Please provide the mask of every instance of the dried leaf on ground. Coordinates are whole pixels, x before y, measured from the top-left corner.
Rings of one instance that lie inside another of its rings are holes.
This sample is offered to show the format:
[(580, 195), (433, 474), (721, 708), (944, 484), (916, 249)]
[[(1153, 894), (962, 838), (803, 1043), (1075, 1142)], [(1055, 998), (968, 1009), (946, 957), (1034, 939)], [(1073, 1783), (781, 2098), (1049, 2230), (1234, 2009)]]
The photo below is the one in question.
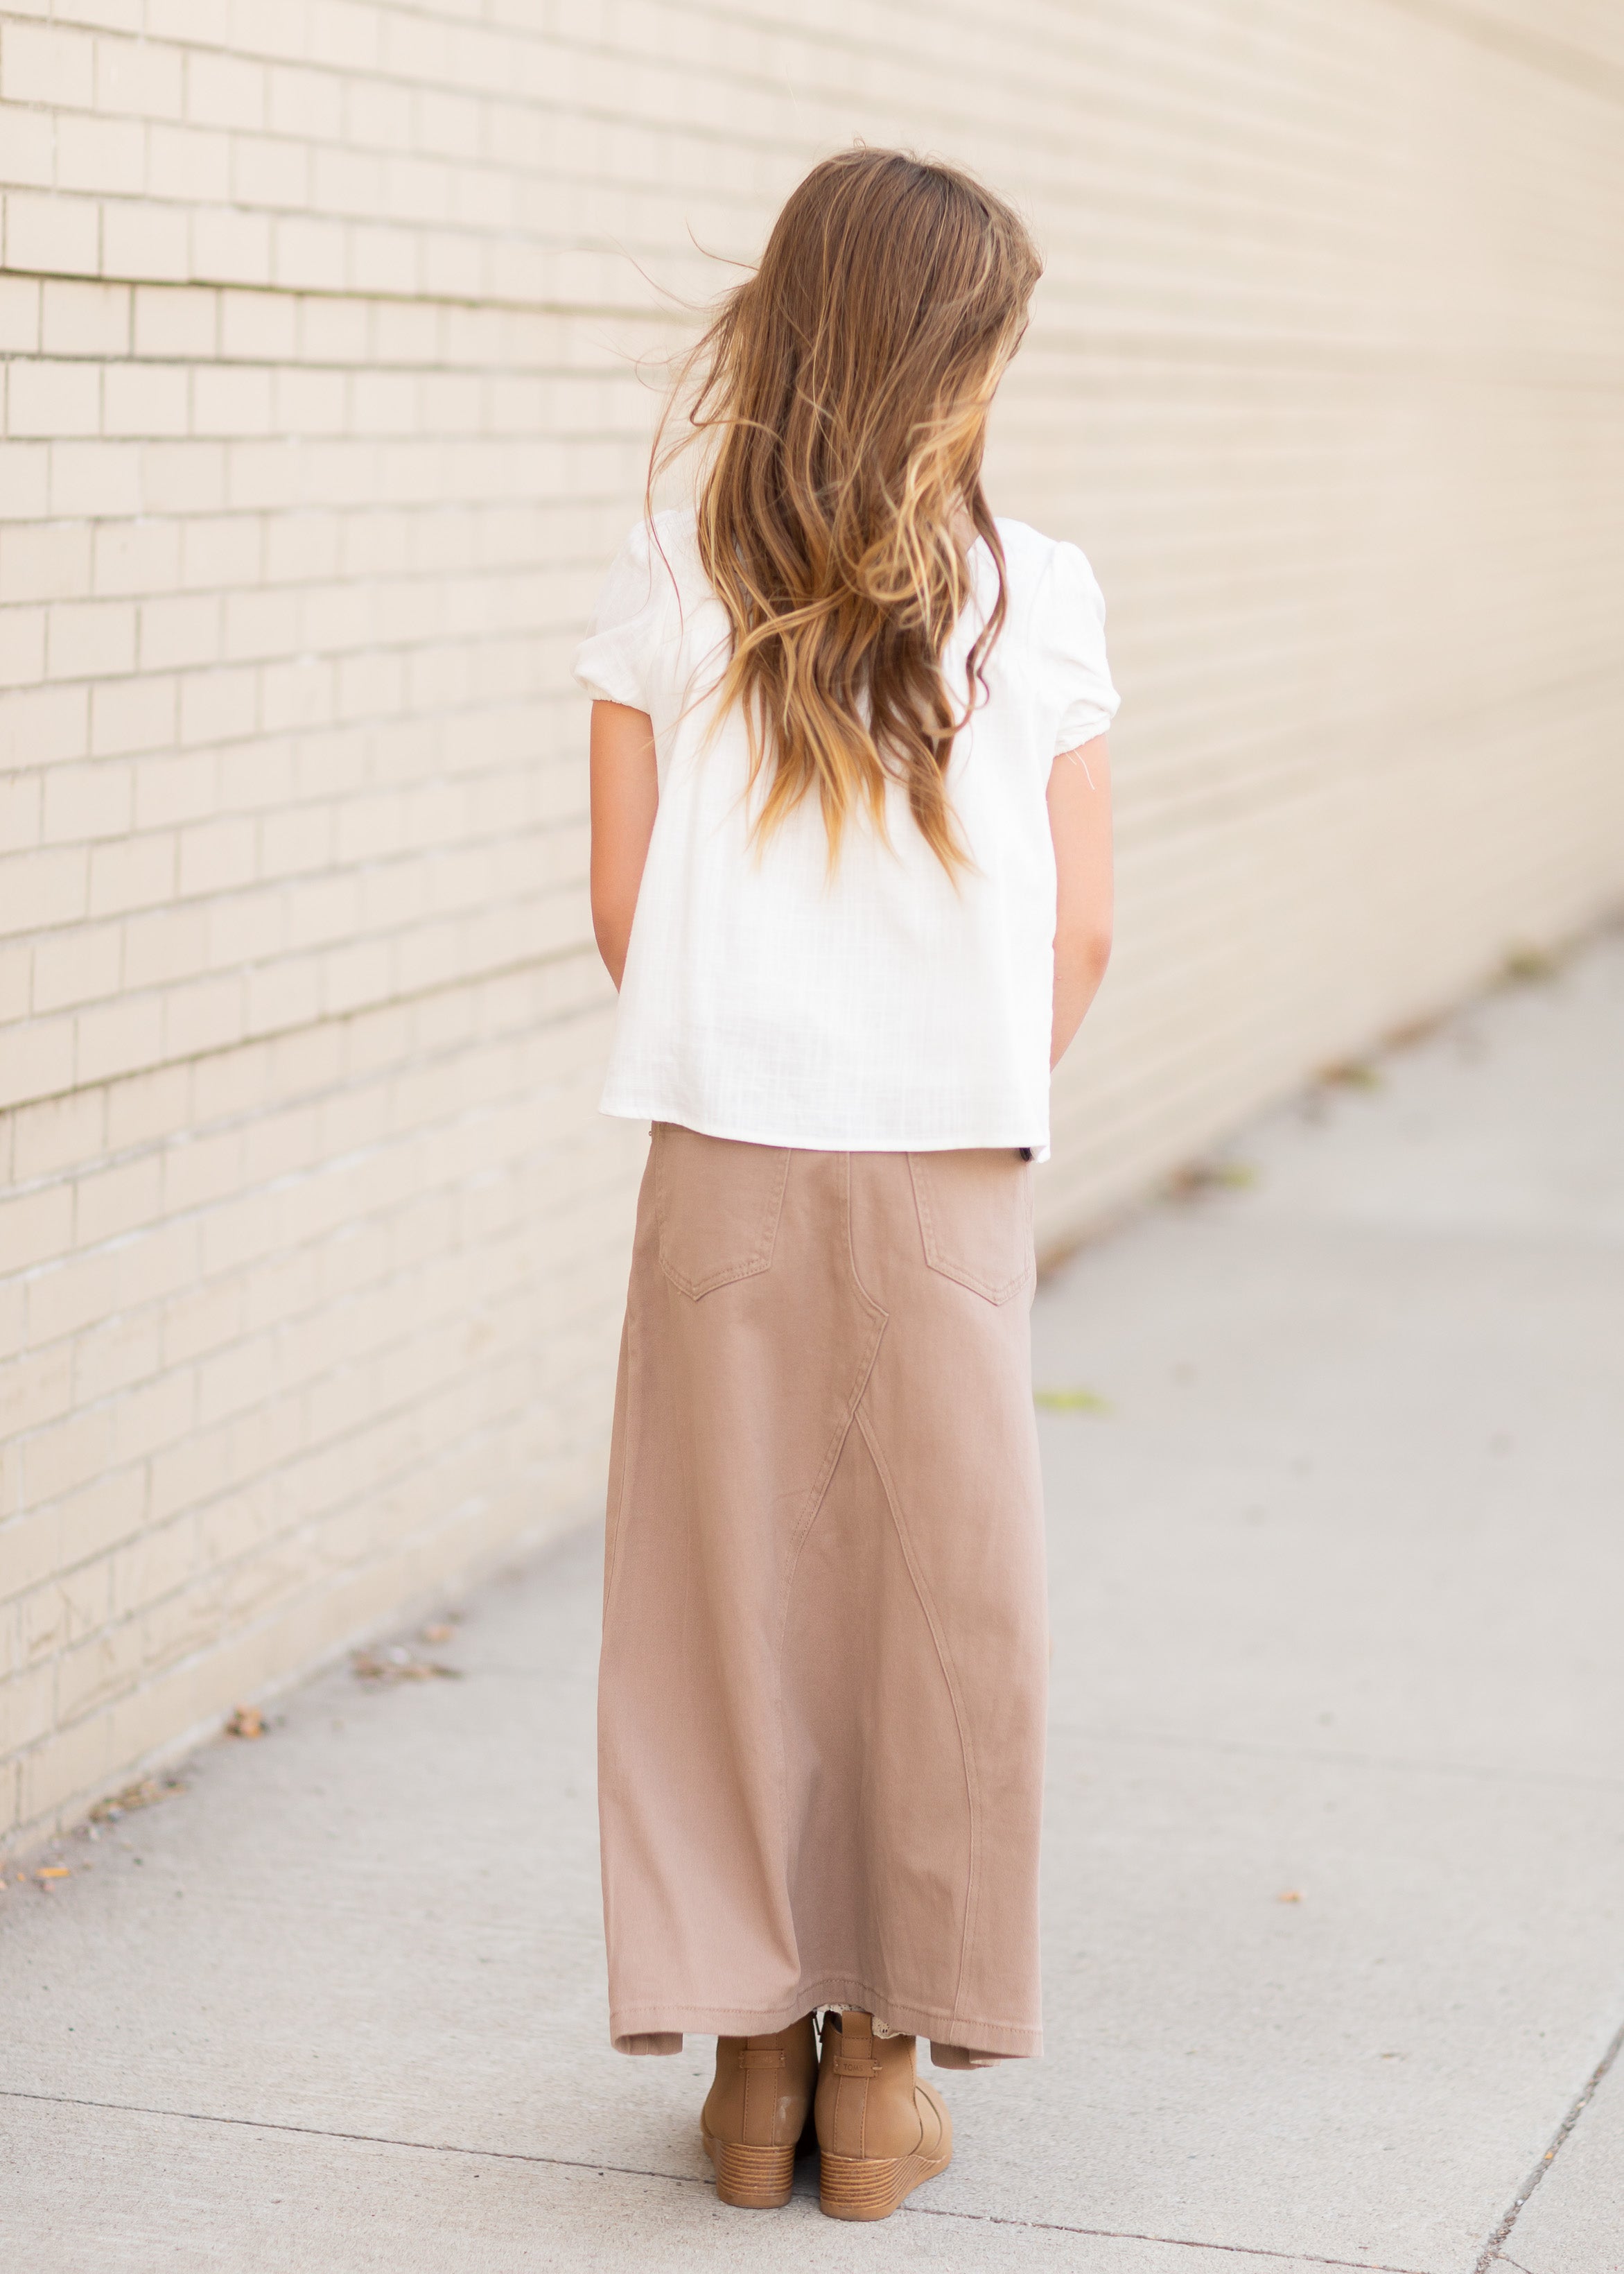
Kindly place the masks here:
[(361, 1650), (352, 1655), (352, 1669), (358, 1680), (383, 1683), (413, 1681), (462, 1678), (462, 1670), (438, 1661), (421, 1659), (399, 1645), (382, 1651)]
[(145, 1778), (100, 1801), (88, 1811), (91, 1823), (117, 1821), (125, 1814), (153, 1805), (173, 1792), (185, 1789), (184, 1781), (175, 1775), (161, 1779), (154, 1777)]
[(225, 1723), (225, 1735), (245, 1739), (257, 1739), (266, 1735), (266, 1726), (260, 1710), (252, 1706), (240, 1706)]
[(1447, 1014), (1441, 1011), (1417, 1016), (1390, 1029), (1382, 1038), (1385, 1047), (1390, 1050), (1407, 1050), (1435, 1035), (1445, 1025)]
[(1289, 1904), (1301, 1903), (1305, 1899), (1303, 1891), (1295, 1889), (1282, 1892), (1275, 1897), (1278, 1902)]
[(1334, 1062), (1320, 1068), (1318, 1079), (1324, 1085), (1372, 1090), (1381, 1088), (1384, 1077), (1377, 1067), (1364, 1059), (1350, 1058)]
[(1166, 1187), (1170, 1197), (1183, 1200), (1192, 1199), (1212, 1190), (1250, 1188), (1259, 1181), (1259, 1172), (1255, 1164), (1239, 1160), (1193, 1163), (1172, 1174)]
[(1502, 984), (1548, 984), (1559, 976), (1560, 968), (1560, 959), (1547, 951), (1530, 944), (1513, 948), (1506, 956), (1501, 970)]

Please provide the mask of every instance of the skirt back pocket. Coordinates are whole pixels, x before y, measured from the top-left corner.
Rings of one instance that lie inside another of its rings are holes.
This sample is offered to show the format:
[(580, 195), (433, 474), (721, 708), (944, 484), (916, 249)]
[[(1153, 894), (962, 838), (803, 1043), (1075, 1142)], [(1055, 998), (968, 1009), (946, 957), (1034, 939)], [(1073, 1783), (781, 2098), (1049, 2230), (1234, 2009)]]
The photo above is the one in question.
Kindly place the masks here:
[(790, 1148), (767, 1147), (706, 1136), (672, 1123), (655, 1123), (651, 1133), (661, 1265), (668, 1280), (686, 1295), (698, 1299), (720, 1286), (764, 1272), (771, 1267), (791, 1157)]
[(930, 1268), (997, 1305), (1008, 1301), (1026, 1284), (1034, 1269), (1031, 1166), (1012, 1148), (988, 1148), (908, 1154), (908, 1159), (925, 1257)]

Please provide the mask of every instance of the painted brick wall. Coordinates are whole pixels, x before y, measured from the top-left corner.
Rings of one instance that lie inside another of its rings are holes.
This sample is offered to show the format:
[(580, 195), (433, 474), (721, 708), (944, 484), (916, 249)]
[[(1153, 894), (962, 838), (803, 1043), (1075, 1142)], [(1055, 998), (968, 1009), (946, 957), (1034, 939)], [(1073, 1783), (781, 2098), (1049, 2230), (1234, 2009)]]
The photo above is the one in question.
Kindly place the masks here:
[(28, 0), (0, 8), (0, 1836), (31, 1837), (277, 1681), (590, 1506), (600, 1468), (640, 1133), (593, 1113), (612, 1000), (589, 945), (581, 704), (566, 677), (572, 637), (639, 494), (649, 369), (723, 272), (698, 252), (746, 256), (805, 164), (856, 133), (966, 159), (1027, 206), (1049, 256), (1036, 323), (997, 417), (995, 501), (1089, 549), (1107, 590), (1119, 681), (1122, 915), (1114, 976), (1059, 1088), (1045, 1237), (1059, 1240), (1323, 1062), (1451, 1000), (1518, 942), (1562, 936), (1624, 893), (1619, 516), (1624, 459), (1624, 30), (1601, 0)]

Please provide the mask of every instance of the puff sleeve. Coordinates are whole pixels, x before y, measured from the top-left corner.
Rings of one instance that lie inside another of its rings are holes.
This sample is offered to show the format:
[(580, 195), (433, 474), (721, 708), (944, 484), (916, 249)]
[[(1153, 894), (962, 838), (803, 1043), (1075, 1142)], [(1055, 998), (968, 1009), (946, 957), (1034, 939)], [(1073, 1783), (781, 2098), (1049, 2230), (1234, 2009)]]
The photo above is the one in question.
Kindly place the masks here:
[(660, 650), (661, 591), (658, 587), (649, 524), (642, 520), (629, 532), (612, 566), (574, 659), (574, 677), (593, 698), (649, 712), (655, 708), (654, 674)]
[(1111, 681), (1104, 639), (1105, 602), (1085, 554), (1074, 545), (1063, 542), (1056, 546), (1044, 592), (1046, 617), (1043, 649), (1052, 683), (1049, 690), (1056, 719), (1053, 756), (1072, 749), (1108, 730), (1121, 699)]

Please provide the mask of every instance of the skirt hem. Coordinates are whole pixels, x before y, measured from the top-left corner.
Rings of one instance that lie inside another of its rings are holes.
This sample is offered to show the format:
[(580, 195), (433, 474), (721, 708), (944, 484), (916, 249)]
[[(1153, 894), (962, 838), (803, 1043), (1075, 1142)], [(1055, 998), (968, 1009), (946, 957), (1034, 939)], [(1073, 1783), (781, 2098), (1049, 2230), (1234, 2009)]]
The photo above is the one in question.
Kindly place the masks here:
[(827, 1977), (802, 1984), (788, 2000), (769, 2007), (749, 2008), (655, 2004), (615, 2009), (611, 2015), (611, 2042), (616, 2051), (632, 2053), (655, 2037), (673, 2039), (669, 2051), (680, 2052), (683, 2033), (703, 2036), (757, 2036), (773, 2034), (822, 2007), (848, 2004), (867, 2012), (898, 2033), (929, 2038), (934, 2044), (1007, 2059), (1039, 2058), (1042, 2052), (1041, 2029), (963, 2015), (892, 1999), (874, 1987), (846, 1977)]

